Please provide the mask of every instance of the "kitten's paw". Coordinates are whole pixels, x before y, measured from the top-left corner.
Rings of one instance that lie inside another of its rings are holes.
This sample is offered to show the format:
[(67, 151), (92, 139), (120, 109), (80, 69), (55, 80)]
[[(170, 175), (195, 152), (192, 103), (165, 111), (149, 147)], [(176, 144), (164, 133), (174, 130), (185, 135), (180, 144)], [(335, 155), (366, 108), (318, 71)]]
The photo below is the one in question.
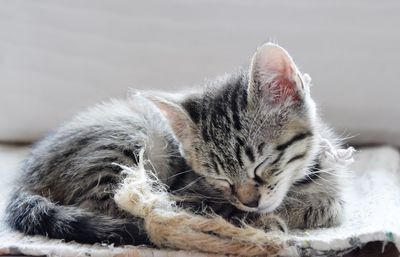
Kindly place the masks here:
[(328, 227), (336, 226), (340, 224), (342, 220), (343, 207), (338, 200), (330, 199), (326, 201), (321, 201), (321, 204), (311, 206), (306, 209), (303, 216), (305, 228), (309, 228)]
[(280, 232), (287, 233), (288, 229), (286, 224), (284, 220), (277, 215), (273, 214), (266, 214), (262, 215), (252, 224), (258, 228), (262, 229), (267, 232)]

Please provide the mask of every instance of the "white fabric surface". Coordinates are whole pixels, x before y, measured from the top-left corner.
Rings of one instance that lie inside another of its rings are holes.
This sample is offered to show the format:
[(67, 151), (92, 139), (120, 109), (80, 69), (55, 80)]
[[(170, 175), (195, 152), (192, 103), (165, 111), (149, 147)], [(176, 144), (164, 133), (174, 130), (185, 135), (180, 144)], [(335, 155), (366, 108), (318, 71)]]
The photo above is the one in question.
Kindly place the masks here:
[(0, 140), (15, 140), (19, 141), (36, 139), (82, 109), (110, 97), (124, 97), (128, 87), (144, 89), (159, 89), (168, 90), (186, 87), (223, 73), (234, 71), (240, 65), (247, 65), (250, 57), (257, 46), (270, 39), (275, 40), (287, 48), (301, 68), (313, 77), (313, 94), (320, 105), (326, 119), (337, 128), (344, 129), (344, 135), (356, 136), (356, 140), (364, 142), (374, 141), (400, 145), (400, 114), (398, 77), (400, 34), (396, 26), (400, 23), (400, 2), (395, 0), (377, 1), (373, 0), (333, 1), (305, 0), (298, 1), (282, 0), (255, 1), (227, 0), (212, 1), (160, 0), (133, 1), (119, 0), (90, 0), (78, 1), (58, 0), (3, 0), (0, 4)]
[(327, 256), (334, 251), (343, 252), (372, 241), (394, 242), (399, 250), (400, 248), (400, 158), (399, 151), (393, 148), (382, 147), (361, 150), (357, 155), (355, 163), (350, 168), (350, 172), (344, 192), (344, 199), (346, 203), (344, 221), (339, 227), (324, 229), (294, 232), (289, 237), (297, 247), (300, 253), (307, 256)]
[[(345, 189), (346, 210), (345, 219), (342, 225), (336, 228), (293, 232), (283, 239), (288, 241), (291, 247), (285, 250), (285, 255), (294, 256), (302, 255), (307, 256), (327, 256), (333, 253), (337, 254), (346, 252), (367, 242), (376, 241), (393, 242), (400, 248), (400, 224), (398, 220), (400, 216), (400, 155), (398, 150), (388, 147), (362, 149), (356, 155), (356, 161), (351, 167), (347, 185)], [(4, 224), (0, 224), (0, 254), (21, 254), (63, 256), (68, 257), (77, 256), (131, 256), (137, 257), (144, 256), (193, 256), (198, 257), (211, 255), (196, 253), (189, 253), (182, 251), (163, 251), (145, 248), (115, 248), (107, 246), (97, 246), (81, 245), (74, 243), (63, 243), (58, 240), (48, 240), (42, 237), (25, 237), (18, 233), (8, 231)], [(21, 161), (27, 154), (27, 148), (4, 146), (0, 146), (0, 208), (2, 212), (13, 177), (17, 174), (17, 169)]]

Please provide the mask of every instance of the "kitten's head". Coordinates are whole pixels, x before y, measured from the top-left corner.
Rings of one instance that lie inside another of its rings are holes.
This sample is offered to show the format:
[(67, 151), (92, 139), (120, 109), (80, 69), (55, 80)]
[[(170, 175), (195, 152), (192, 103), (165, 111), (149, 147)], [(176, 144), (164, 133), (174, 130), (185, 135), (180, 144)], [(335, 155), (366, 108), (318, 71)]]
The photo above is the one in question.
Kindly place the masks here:
[(306, 169), (311, 163), (316, 153), (315, 106), (309, 94), (309, 78), (301, 74), (290, 56), (284, 49), (275, 44), (267, 43), (258, 49), (252, 58), (249, 70), (216, 81), (207, 87), (204, 93), (185, 99), (180, 105), (161, 99), (153, 98), (171, 124), (172, 129), (182, 145), (182, 152), (194, 171), (203, 176), (214, 189), (220, 190), (225, 199), (244, 211), (270, 212), (279, 206), (291, 185), (296, 181), (306, 176)]

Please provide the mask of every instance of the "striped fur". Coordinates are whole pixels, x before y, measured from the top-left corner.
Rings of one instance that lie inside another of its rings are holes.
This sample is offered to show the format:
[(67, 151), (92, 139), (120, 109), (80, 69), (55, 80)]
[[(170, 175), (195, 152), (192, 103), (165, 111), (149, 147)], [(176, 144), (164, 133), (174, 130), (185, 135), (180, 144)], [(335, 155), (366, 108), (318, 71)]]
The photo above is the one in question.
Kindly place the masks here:
[(139, 151), (145, 148), (146, 168), (153, 171), (177, 198), (180, 205), (197, 213), (214, 212), (234, 221), (244, 217), (255, 224), (265, 213), (274, 212), (283, 217), (291, 228), (300, 227), (330, 226), (339, 223), (341, 214), (340, 182), (335, 174), (341, 169), (325, 159), (324, 151), (335, 152), (339, 146), (330, 132), (319, 120), (305, 80), (285, 50), (273, 44), (266, 44), (255, 53), (249, 69), (209, 82), (203, 91), (187, 94), (175, 99), (166, 96), (150, 94), (135, 94), (124, 101), (115, 101), (95, 107), (79, 115), (35, 146), (25, 163), (14, 194), (7, 208), (7, 220), (11, 227), (27, 234), (35, 234), (87, 243), (102, 242), (121, 244), (136, 244), (149, 243), (140, 219), (132, 216), (117, 207), (113, 199), (115, 189), (124, 176), (117, 164), (135, 165)]

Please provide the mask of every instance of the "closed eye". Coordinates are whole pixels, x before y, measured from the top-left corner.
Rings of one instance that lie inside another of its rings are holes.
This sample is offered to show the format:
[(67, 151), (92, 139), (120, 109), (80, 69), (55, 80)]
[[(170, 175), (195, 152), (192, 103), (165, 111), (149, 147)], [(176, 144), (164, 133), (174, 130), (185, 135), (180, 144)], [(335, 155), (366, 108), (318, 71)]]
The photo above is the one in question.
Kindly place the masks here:
[(269, 158), (268, 156), (267, 158), (266, 158), (259, 164), (255, 167), (254, 172), (254, 178), (256, 181), (256, 182), (260, 183), (264, 183), (262, 179), (257, 175), (257, 170), (263, 165), (264, 165)]
[(260, 168), (269, 158), (268, 157), (266, 158), (259, 164), (254, 168), (254, 176), (257, 176), (257, 172), (258, 168)]
[(255, 175), (254, 180), (259, 184), (265, 184), (266, 183), (261, 177), (256, 174)]
[(306, 153), (301, 153), (303, 154), (299, 154), (291, 158), (286, 164), (286, 165), (295, 161), (303, 159), (306, 155)]

